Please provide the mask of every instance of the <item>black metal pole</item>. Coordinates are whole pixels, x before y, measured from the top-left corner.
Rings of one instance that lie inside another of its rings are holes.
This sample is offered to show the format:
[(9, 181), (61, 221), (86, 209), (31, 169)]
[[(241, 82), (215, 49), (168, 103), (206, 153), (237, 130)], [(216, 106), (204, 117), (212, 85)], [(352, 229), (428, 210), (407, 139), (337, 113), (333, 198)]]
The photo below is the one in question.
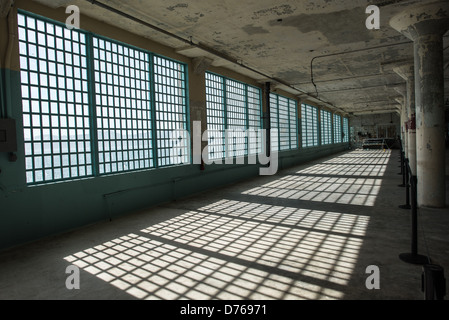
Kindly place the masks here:
[(409, 165), (409, 160), (407, 157), (404, 162), (405, 181), (406, 193), (406, 203), (405, 205), (401, 205), (398, 207), (405, 209), (409, 209), (411, 208), (410, 203), (410, 181), (411, 171)]
[(409, 263), (422, 265), (430, 263), (430, 258), (426, 256), (418, 254), (418, 230), (417, 207), (417, 177), (411, 174), (411, 187), (412, 191), (411, 193), (412, 203), (411, 218), (412, 222), (411, 249), (411, 253), (403, 253), (399, 255), (400, 259), (405, 262)]
[(402, 174), (402, 184), (397, 186), (401, 187), (405, 187), (406, 185), (406, 173), (405, 160), (405, 156), (404, 152), (401, 152), (401, 172), (398, 174)]
[(411, 209), (412, 217), (412, 240), (411, 251), (412, 255), (417, 255), (418, 253), (418, 231), (417, 210), (417, 180), (416, 176), (412, 175), (411, 180), (413, 197), (412, 195), (412, 205)]
[(422, 291), (424, 292), (424, 296), (425, 300), (444, 300), (444, 296), (446, 295), (446, 280), (444, 276), (444, 270), (441, 266), (434, 264), (428, 264), (423, 266), (422, 281)]

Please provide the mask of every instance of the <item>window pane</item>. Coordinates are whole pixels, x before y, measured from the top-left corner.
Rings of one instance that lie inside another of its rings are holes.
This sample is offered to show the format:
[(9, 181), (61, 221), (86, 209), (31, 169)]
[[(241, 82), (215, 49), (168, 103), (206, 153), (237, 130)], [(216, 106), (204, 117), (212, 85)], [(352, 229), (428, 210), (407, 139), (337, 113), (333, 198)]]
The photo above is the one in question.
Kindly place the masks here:
[(250, 154), (260, 153), (262, 149), (261, 112), (261, 108), (260, 89), (241, 82), (226, 78), (212, 73), (206, 72), (206, 88), (207, 120), (209, 159), (221, 159), (225, 157), (240, 157)]
[[(158, 167), (190, 163), (190, 140), (188, 134), (188, 127), (187, 110), (185, 65), (162, 57), (154, 56), (153, 62), (154, 66), (155, 92), (155, 102), (157, 149)], [(136, 82), (137, 87), (140, 84)]]
[(112, 42), (94, 37), (93, 43), (96, 96), (98, 149), (107, 151), (99, 159), (99, 174), (105, 174), (126, 171), (144, 169), (154, 167), (152, 147), (152, 121), (149, 78), (150, 80), (149, 54), (120, 44), (112, 44)]
[(225, 157), (225, 147), (224, 134), (226, 126), (225, 121), (224, 83), (224, 78), (210, 73), (206, 73), (206, 99), (208, 140), (208, 150), (210, 159), (220, 159)]
[[(74, 30), (68, 33), (55, 33), (60, 27), (29, 16), (19, 13), (18, 20), (20, 37), (19, 42), (19, 50), (21, 66), (22, 98), (24, 125), (24, 135), (26, 142), (26, 175), (28, 184), (45, 183), (61, 180), (78, 178), (90, 175), (86, 170), (79, 170), (78, 161), (58, 161), (64, 159), (84, 158), (86, 154), (84, 149), (63, 147), (82, 143), (91, 144), (90, 138), (76, 133), (85, 130), (90, 130), (89, 122), (66, 121), (65, 117), (61, 119), (57, 116), (63, 114), (65, 109), (64, 97), (73, 97), (80, 95), (87, 94), (87, 88), (74, 87), (65, 85), (73, 82), (74, 66), (71, 62), (75, 59), (83, 62), (83, 66), (87, 65), (87, 58), (85, 54), (73, 53), (70, 48), (81, 43), (78, 37), (71, 36), (82, 32)], [(76, 101), (77, 108), (74, 108), (71, 119), (90, 117), (88, 105), (80, 101)], [(54, 58), (55, 52), (58, 57), (58, 67), (65, 71), (58, 73), (59, 81), (50, 74), (56, 74), (56, 65), (50, 63)], [(60, 44), (55, 51), (53, 39)], [(88, 163), (89, 172), (92, 172), (92, 164)], [(68, 130), (69, 126), (74, 129), (81, 130)], [(32, 43), (39, 43), (38, 48)], [(87, 72), (85, 66), (82, 71)]]
[(302, 132), (302, 143), (303, 147), (310, 147), (318, 145), (318, 109), (312, 106), (305, 104), (301, 104)]
[(278, 141), (273, 141), (272, 146), (272, 150), (289, 150), (297, 148), (297, 128), (296, 105), (295, 101), (277, 94), (272, 93), (270, 96), (270, 107), (271, 127), (278, 129)]

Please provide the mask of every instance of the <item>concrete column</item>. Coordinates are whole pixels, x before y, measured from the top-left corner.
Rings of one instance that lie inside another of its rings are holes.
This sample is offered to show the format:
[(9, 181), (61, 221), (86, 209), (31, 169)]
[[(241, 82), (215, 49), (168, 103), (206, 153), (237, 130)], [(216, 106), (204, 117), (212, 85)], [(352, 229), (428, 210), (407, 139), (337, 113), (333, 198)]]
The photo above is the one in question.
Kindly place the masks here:
[(407, 113), (408, 119), (406, 120), (408, 124), (407, 140), (408, 146), (408, 154), (406, 155), (409, 160), (410, 167), (414, 176), (417, 172), (416, 157), (416, 129), (415, 90), (414, 63), (409, 63), (396, 67), (394, 67), (393, 70), (406, 81), (406, 95), (407, 93), (406, 103)]
[(414, 41), (414, 53), (415, 75), (417, 159), (418, 199), (418, 206), (445, 207), (446, 188), (445, 183), (445, 156), (444, 117), (444, 87), (443, 54), (443, 36), (449, 28), (449, 1), (441, 0), (414, 6), (395, 16), (390, 21), (390, 26)]
[(395, 85), (394, 90), (403, 96), (400, 98), (396, 98), (396, 100), (401, 106), (400, 120), (401, 128), (401, 136), (403, 147), (404, 152), (406, 157), (408, 153), (408, 138), (407, 129), (408, 127), (407, 122), (408, 116), (407, 111), (407, 97), (406, 86), (404, 85), (399, 85), (401, 86), (396, 86)]
[[(193, 59), (191, 65), (189, 65), (189, 84), (190, 114), (191, 142), (193, 159), (193, 163), (197, 165), (200, 161), (199, 169), (204, 170), (205, 169), (202, 156), (202, 152), (207, 145), (208, 141), (202, 141), (202, 134), (207, 130), (207, 115), (205, 77), (205, 72), (212, 62), (212, 60), (202, 57)], [(194, 126), (194, 122), (200, 122), (200, 128)], [(195, 143), (201, 140), (201, 144)], [(197, 85), (202, 84), (204, 85)]]

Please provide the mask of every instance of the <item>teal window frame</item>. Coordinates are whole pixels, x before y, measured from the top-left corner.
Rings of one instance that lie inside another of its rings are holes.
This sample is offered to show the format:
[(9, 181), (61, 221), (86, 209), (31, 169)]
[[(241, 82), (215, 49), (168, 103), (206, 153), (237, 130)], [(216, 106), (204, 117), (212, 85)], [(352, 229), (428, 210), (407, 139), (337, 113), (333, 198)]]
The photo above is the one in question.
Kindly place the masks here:
[[(205, 75), (207, 128), (208, 132), (208, 153), (209, 159), (214, 160), (223, 159), (229, 157), (241, 157), (251, 154), (255, 154), (262, 151), (262, 145), (259, 133), (262, 126), (262, 116), (261, 90), (259, 88), (206, 70)], [(225, 130), (233, 130), (231, 140), (231, 144), (226, 147), (226, 141)], [(255, 133), (250, 135), (248, 131), (252, 131)], [(242, 132), (246, 130), (246, 135)]]
[(19, 51), (22, 100), (23, 132), (24, 141), (26, 182), (30, 184), (37, 184), (70, 179), (90, 177), (94, 172), (91, 151), (91, 131), (90, 114), (88, 96), (88, 84), (85, 80), (88, 76), (87, 62), (88, 60), (87, 37), (84, 32), (77, 30), (70, 30), (61, 25), (39, 19), (19, 12), (18, 17)]
[(318, 108), (307, 104), (301, 104), (301, 125), (302, 147), (306, 148), (310, 147), (314, 147), (319, 145), (319, 141), (318, 118)]
[(334, 114), (333, 116), (333, 120), (334, 138), (334, 144), (342, 143), (342, 118), (340, 115)]
[[(81, 179), (117, 173), (145, 170), (191, 163), (190, 142), (186, 133), (190, 132), (189, 119), (187, 65), (183, 63), (146, 50), (80, 29), (68, 29), (65, 24), (18, 8), (19, 46), (22, 98), (26, 180), (27, 185), (36, 185)], [(110, 50), (99, 50), (97, 41), (104, 41)], [(115, 53), (112, 48), (129, 52), (134, 52), (131, 56)], [(128, 58), (129, 64), (117, 63)], [(105, 138), (105, 128), (108, 132)]]
[(152, 137), (150, 133), (152, 129), (150, 74), (149, 54), (143, 50), (136, 49), (95, 35), (92, 39), (95, 94), (95, 111), (97, 140), (98, 168), (99, 175), (143, 169), (148, 169), (154, 167), (153, 158)]
[(343, 117), (343, 137), (342, 142), (344, 143), (348, 143), (349, 141), (349, 119), (347, 117)]
[(324, 110), (320, 110), (320, 114), (321, 134), (321, 145), (327, 145), (332, 144), (332, 113), (328, 111)]
[(297, 134), (298, 130), (297, 111), (297, 101), (275, 93), (270, 93), (270, 120), (271, 128), (278, 130), (278, 140), (273, 142), (271, 146), (272, 150), (283, 151), (293, 150), (298, 148), (298, 138)]

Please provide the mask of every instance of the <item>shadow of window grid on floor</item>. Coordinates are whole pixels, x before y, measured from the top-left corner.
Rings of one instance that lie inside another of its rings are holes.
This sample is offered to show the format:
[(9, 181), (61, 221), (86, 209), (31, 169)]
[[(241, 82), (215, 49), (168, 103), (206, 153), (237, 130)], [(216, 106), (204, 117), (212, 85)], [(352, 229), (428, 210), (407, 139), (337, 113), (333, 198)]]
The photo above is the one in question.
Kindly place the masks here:
[[(177, 216), (134, 232), (72, 254), (64, 258), (68, 262), (139, 299), (162, 299), (166, 300), (183, 299), (338, 299), (343, 297), (345, 287), (349, 282), (370, 218), (363, 215), (228, 199), (221, 199), (193, 210), (185, 210)], [(372, 206), (379, 191), (381, 182), (391, 151), (354, 151), (298, 171), (287, 170), (264, 185), (241, 192), (242, 196), (251, 195), (363, 206)]]

